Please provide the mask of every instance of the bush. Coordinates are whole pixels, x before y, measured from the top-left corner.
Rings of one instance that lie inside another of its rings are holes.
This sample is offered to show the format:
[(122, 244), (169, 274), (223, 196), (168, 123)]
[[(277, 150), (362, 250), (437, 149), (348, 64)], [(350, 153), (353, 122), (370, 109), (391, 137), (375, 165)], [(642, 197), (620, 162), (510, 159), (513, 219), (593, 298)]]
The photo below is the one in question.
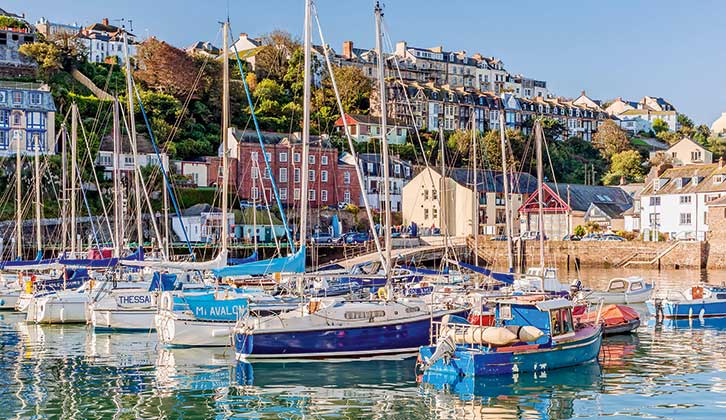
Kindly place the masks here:
[(586, 235), (586, 229), (581, 225), (577, 225), (574, 229), (574, 234), (581, 237)]
[(637, 233), (621, 230), (614, 233), (617, 235), (627, 240), (633, 240), (637, 237)]

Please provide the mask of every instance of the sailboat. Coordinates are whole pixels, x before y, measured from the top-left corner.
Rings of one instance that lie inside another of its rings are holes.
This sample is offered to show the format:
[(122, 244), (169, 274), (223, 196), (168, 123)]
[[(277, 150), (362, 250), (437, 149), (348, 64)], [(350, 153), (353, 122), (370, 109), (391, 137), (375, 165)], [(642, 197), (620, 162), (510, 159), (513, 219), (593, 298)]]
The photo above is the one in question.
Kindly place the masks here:
[[(315, 358), (360, 357), (390, 354), (411, 353), (418, 346), (428, 342), (432, 318), (436, 320), (447, 314), (464, 314), (464, 308), (436, 309), (423, 300), (415, 298), (396, 298), (391, 291), (392, 262), (391, 255), (391, 218), (390, 207), (386, 205), (384, 234), (385, 238), (384, 260), (387, 282), (378, 300), (355, 301), (342, 298), (313, 299), (294, 310), (275, 316), (242, 318), (234, 330), (234, 345), (237, 358)], [(311, 21), (312, 5), (310, 0), (305, 0), (304, 54), (305, 58), (303, 133), (303, 165), (307, 160), (307, 147), (309, 138), (311, 73), (310, 65), (311, 43)], [(389, 165), (386, 120), (386, 100), (381, 100), (381, 145), (383, 165), (385, 203), (390, 203)], [(381, 28), (382, 9), (377, 3), (375, 7), (380, 98), (385, 98), (384, 65)], [(326, 59), (331, 76), (333, 72), (326, 53)], [(333, 87), (337, 89), (333, 78)]]

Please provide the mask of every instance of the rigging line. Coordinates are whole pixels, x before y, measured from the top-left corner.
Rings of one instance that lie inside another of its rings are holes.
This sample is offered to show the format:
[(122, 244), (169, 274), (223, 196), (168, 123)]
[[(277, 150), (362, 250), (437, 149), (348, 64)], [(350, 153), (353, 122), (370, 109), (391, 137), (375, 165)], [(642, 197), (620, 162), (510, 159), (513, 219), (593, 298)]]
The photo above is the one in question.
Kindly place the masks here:
[[(162, 258), (168, 260), (168, 256), (165, 253), (165, 248), (161, 245), (163, 242), (163, 238), (160, 233), (153, 210), (144, 178), (137, 160), (138, 155), (137, 144), (132, 142), (131, 145), (135, 160), (134, 169), (139, 178), (141, 189), (143, 191), (146, 203), (148, 207), (152, 227), (159, 242)], [(130, 131), (129, 125), (122, 107), (119, 107), (121, 113), (121, 117), (128, 134)], [(158, 163), (163, 166), (163, 161)], [(138, 245), (143, 247), (143, 244)]]
[[(281, 251), (280, 244), (279, 240), (278, 240), (276, 232), (274, 232), (274, 224), (272, 219), (272, 215), (270, 211), (270, 206), (267, 198), (267, 194), (264, 193), (264, 179), (260, 178), (260, 183), (262, 187), (264, 201), (265, 203), (265, 207), (271, 227), (273, 228), (273, 237), (275, 242), (276, 248), (276, 255), (281, 255)], [(253, 164), (257, 171), (258, 176), (260, 174), (258, 161), (253, 160)], [(254, 205), (254, 211), (257, 211), (256, 205)], [(259, 197), (259, 191), (258, 194)]]
[[(107, 224), (108, 232), (113, 232), (111, 227), (108, 213), (101, 189), (99, 180), (96, 171), (92, 169), (94, 180), (99, 192), (99, 197), (104, 216)], [(90, 147), (88, 138), (85, 129), (83, 122), (79, 118), (78, 125), (81, 129), (82, 134), (88, 155), (87, 155), (89, 160), (92, 156), (92, 153)], [(79, 175), (80, 189), (83, 190), (82, 184), (82, 180)], [(79, 168), (85, 165), (75, 165)], [(87, 163), (84, 159), (83, 164)], [(113, 238), (111, 242), (113, 245)], [(99, 150), (100, 148), (100, 142), (99, 144)]]
[[(96, 247), (101, 255), (102, 251), (95, 226), (93, 220), (93, 215), (91, 214), (91, 210), (88, 202), (86, 194), (85, 189), (81, 187), (80, 189), (81, 191), (83, 200), (87, 211), (89, 215), (89, 220), (96, 245)], [(76, 175), (79, 180), (79, 182), (82, 186), (82, 181), (81, 176), (80, 167), (76, 166)]]
[[(267, 154), (257, 118), (255, 114), (252, 98), (249, 87), (247, 83), (245, 73), (235, 44), (232, 45), (235, 52), (235, 58), (238, 66), (245, 90), (254, 124), (267, 169), (270, 173), (271, 182), (275, 196), (276, 201), (281, 214), (282, 221), (285, 228), (289, 244), (292, 252), (295, 253), (295, 246), (292, 234), (288, 226), (284, 209), (280, 198), (279, 193)], [(305, 232), (301, 232), (302, 243), (301, 247), (304, 248), (305, 240)], [(231, 34), (231, 27), (228, 28)], [(306, 197), (302, 196), (300, 197), (303, 199)], [(224, 65), (228, 65), (228, 63), (224, 63)], [(227, 153), (226, 149), (223, 153)], [(308, 195), (306, 191), (304, 195)]]
[(196, 260), (186, 229), (184, 225), (179, 206), (172, 188), (170, 187), (171, 183), (166, 170), (164, 170), (164, 163), (161, 158), (159, 150), (144, 107), (137, 87), (132, 78), (133, 87), (137, 97), (141, 112), (149, 133), (151, 142), (158, 160), (161, 167), (161, 171), (164, 176), (166, 186), (177, 216), (181, 226), (185, 241), (186, 241), (188, 249), (193, 261)]
[[(356, 151), (346, 117), (335, 78), (333, 73), (333, 69), (328, 52), (328, 47), (325, 41), (319, 17), (316, 6), (314, 4), (311, 11), (315, 18), (320, 38), (326, 53), (324, 54), (331, 81), (335, 94), (337, 103), (344, 127), (346, 135), (356, 169), (356, 173), (361, 190), (361, 194), (369, 221), (370, 228), (372, 232), (374, 243), (382, 266), (386, 267), (386, 259), (384, 255), (379, 236), (375, 228), (375, 224), (372, 213), (371, 207), (368, 201), (365, 182), (359, 162)], [(386, 136), (386, 133), (381, 134)], [(390, 230), (390, 227), (385, 228)]]

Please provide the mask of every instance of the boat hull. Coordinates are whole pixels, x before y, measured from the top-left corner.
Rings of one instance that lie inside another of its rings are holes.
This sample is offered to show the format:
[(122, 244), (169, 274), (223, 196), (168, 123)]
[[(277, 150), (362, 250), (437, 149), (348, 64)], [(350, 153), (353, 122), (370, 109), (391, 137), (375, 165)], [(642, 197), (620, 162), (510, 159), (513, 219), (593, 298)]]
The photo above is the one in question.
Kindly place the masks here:
[(600, 292), (594, 292), (586, 297), (593, 302), (608, 304), (630, 304), (643, 303), (651, 298), (653, 291), (652, 287), (640, 291), (624, 293)]
[(91, 322), (95, 331), (113, 331), (136, 332), (147, 332), (155, 330), (155, 325), (154, 320), (157, 310), (153, 309), (99, 309), (95, 308), (91, 310)]
[(57, 324), (80, 323), (86, 323), (87, 305), (86, 299), (61, 299), (56, 296), (35, 298), (35, 303), (29, 306), (26, 319), (29, 322), (43, 324)]
[[(599, 353), (602, 341), (602, 327), (588, 327), (588, 331), (575, 340), (544, 347), (535, 345), (531, 346), (525, 345), (516, 350), (516, 346), (507, 348), (507, 351), (489, 350), (485, 348), (458, 346), (452, 358), (446, 361), (443, 357), (427, 368), (427, 372), (435, 372), (460, 376), (485, 376), (508, 375), (524, 372), (537, 372), (580, 365), (596, 359)], [(419, 351), (419, 358), (424, 361), (430, 359), (436, 350), (436, 346), (424, 346)]]
[(186, 317), (181, 313), (165, 310), (160, 310), (156, 315), (154, 319), (159, 339), (161, 343), (171, 347), (222, 347), (230, 345), (230, 336), (237, 321), (222, 321), (200, 320)]
[(20, 291), (8, 291), (0, 293), (0, 310), (15, 310), (20, 294)]
[[(235, 332), (233, 337), (237, 359), (257, 358), (262, 359), (305, 359), (370, 357), (382, 355), (415, 353), (420, 346), (429, 343), (431, 328), (431, 316), (422, 316), (400, 322), (382, 323), (373, 326), (337, 327), (300, 331), (279, 330), (272, 332), (257, 332), (253, 330)], [(432, 320), (439, 321), (446, 314), (464, 316), (468, 311), (458, 310), (438, 313)]]
[[(662, 315), (662, 317), (670, 319), (702, 317), (726, 317), (726, 300), (720, 299), (704, 299), (700, 300), (671, 301), (665, 300), (658, 302), (652, 300), (645, 302), (650, 314), (657, 316)], [(662, 312), (658, 311), (662, 307)]]

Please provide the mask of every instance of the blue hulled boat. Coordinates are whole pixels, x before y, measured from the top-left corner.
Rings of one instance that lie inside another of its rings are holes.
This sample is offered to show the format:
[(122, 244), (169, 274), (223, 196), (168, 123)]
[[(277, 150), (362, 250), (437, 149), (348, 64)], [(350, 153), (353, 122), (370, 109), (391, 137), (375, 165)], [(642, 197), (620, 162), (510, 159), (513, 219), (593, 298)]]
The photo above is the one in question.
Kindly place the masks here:
[(656, 296), (646, 301), (646, 305), (650, 313), (656, 317), (669, 319), (690, 318), (726, 317), (726, 288), (704, 285), (700, 285), (689, 288), (683, 292), (677, 292), (669, 291), (663, 296)]
[(573, 303), (565, 299), (535, 301), (519, 300), (504, 300), (497, 303), (495, 308), (496, 326), (484, 327), (469, 324), (465, 319), (453, 318), (436, 324), (437, 345), (420, 347), (419, 354), (419, 366), (427, 372), (436, 372), (458, 376), (480, 376), (509, 375), (520, 372), (536, 372), (579, 365), (597, 359), (602, 340), (602, 325), (574, 324), (572, 315)]

